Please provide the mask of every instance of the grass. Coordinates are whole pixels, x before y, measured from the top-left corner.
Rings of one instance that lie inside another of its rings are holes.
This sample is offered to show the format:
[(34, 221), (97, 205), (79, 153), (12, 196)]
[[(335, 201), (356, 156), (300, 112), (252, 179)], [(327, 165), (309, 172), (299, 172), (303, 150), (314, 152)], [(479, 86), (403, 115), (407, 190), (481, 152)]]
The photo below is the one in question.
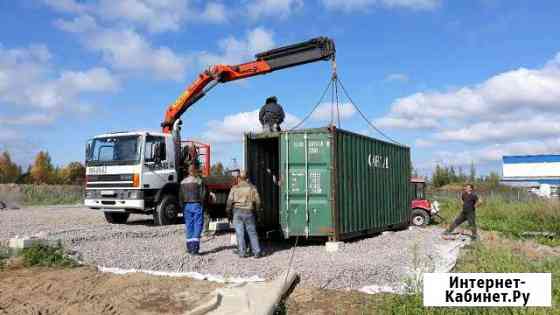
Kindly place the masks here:
[(67, 204), (77, 204), (83, 201), (84, 192), (82, 186), (54, 185), (29, 185), (0, 185), (0, 200), (6, 200), (16, 204), (27, 206), (56, 205)]
[[(560, 314), (560, 256), (551, 254), (543, 246), (539, 252), (539, 245), (524, 240), (523, 232), (551, 232), (556, 233), (556, 238), (552, 239), (542, 237), (534, 240), (539, 244), (551, 246), (560, 246), (560, 203), (543, 200), (538, 200), (527, 202), (516, 202), (497, 197), (484, 200), (484, 205), (477, 210), (477, 224), (481, 230), (485, 231), (483, 241), (475, 243), (462, 251), (461, 255), (453, 272), (495, 272), (502, 273), (521, 272), (551, 272), (553, 279), (553, 308), (424, 308), (421, 290), (411, 295), (388, 295), (380, 306), (373, 311), (384, 314), (531, 314)], [(451, 223), (461, 209), (459, 200), (452, 199), (440, 200), (441, 206), (441, 214), (447, 221), (439, 224), (446, 226)]]
[(62, 246), (52, 246), (36, 245), (29, 248), (22, 250), (19, 256), (21, 256), (25, 267), (41, 266), (42, 267), (74, 267), (78, 265), (77, 262), (65, 255)]
[(61, 186), (39, 185), (23, 185), (22, 188), (23, 200), (23, 204), (28, 205), (49, 205), (72, 204), (77, 204), (83, 202), (83, 192), (80, 186)]
[(2, 271), (5, 267), (6, 260), (10, 257), (10, 253), (8, 248), (0, 246), (0, 271)]
[(464, 251), (459, 259), (454, 272), (538, 272), (551, 272), (553, 279), (553, 308), (469, 308), (465, 307), (459, 308), (427, 308), (423, 306), (422, 296), (421, 292), (406, 296), (392, 295), (387, 297), (378, 311), (384, 314), (424, 314), (428, 315), (443, 314), (560, 314), (560, 261), (560, 257), (532, 256), (531, 251), (523, 247), (523, 242), (510, 240), (494, 236), (494, 240), (486, 240), (475, 244)]
[[(526, 202), (508, 201), (499, 197), (496, 197), (485, 200), (482, 206), (476, 210), (477, 220), (478, 227), (483, 230), (500, 232), (509, 237), (517, 239), (526, 238), (522, 232), (552, 232), (556, 234), (556, 238), (552, 239), (544, 237), (536, 238), (536, 241), (542, 244), (552, 246), (556, 246), (560, 245), (560, 202), (556, 201), (541, 200), (537, 200)], [(446, 219), (446, 224), (450, 224), (461, 209), (460, 201), (455, 199), (447, 199), (443, 200), (438, 200), (441, 204), (441, 216)]]

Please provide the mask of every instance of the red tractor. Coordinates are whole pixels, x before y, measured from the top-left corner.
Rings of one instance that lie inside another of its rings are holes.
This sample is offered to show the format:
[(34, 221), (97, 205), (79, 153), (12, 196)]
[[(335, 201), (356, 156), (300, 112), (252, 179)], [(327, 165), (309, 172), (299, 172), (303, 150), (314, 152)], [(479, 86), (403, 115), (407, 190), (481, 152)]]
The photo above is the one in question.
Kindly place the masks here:
[(411, 178), (411, 183), (412, 187), (413, 197), (411, 204), (411, 225), (418, 226), (425, 226), (429, 224), (435, 216), (442, 219), (439, 213), (439, 204), (437, 201), (431, 202), (426, 199), (425, 195), (426, 181), (421, 178)]

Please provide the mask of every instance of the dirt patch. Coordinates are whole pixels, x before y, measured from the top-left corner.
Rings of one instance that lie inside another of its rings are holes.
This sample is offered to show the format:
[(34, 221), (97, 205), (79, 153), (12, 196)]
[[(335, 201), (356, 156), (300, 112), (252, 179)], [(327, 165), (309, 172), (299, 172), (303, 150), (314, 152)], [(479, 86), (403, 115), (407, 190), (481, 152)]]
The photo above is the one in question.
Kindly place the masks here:
[(143, 274), (117, 275), (102, 273), (91, 267), (83, 267), (71, 269), (35, 268), (28, 269), (17, 267), (9, 267), (0, 273), (0, 314), (180, 314), (198, 305), (205, 296), (221, 285), (219, 284), (185, 278), (173, 278), (148, 276)]
[(302, 315), (319, 315), (342, 314), (356, 315), (361, 314), (376, 314), (376, 305), (380, 304), (384, 298), (384, 294), (369, 295), (355, 291), (343, 290), (329, 290), (307, 287), (296, 287), (285, 303), (283, 313), (291, 315), (293, 314)]
[(483, 242), (489, 247), (506, 247), (511, 248), (514, 253), (522, 254), (526, 256), (530, 259), (537, 260), (548, 257), (555, 256), (560, 256), (560, 246), (553, 247), (540, 244), (533, 240), (514, 240), (501, 236), (500, 233), (494, 232), (484, 232), (481, 234)]

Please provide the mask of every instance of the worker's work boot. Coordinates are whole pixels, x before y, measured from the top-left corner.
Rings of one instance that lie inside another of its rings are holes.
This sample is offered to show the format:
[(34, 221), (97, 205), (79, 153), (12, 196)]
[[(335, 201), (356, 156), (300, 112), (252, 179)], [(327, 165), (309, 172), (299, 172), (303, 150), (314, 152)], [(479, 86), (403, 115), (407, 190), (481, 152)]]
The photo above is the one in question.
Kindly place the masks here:
[(480, 239), (479, 234), (478, 236), (477, 230), (478, 229), (474, 228), (470, 231), (472, 231), (471, 237), (473, 241), (479, 241)]

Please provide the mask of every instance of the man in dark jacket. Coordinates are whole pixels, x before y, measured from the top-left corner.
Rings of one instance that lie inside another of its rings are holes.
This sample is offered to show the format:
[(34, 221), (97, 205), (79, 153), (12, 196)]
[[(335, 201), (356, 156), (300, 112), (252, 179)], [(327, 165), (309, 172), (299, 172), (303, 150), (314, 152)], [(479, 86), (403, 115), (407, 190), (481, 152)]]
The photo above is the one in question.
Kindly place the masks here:
[(183, 207), (183, 214), (185, 222), (186, 245), (188, 253), (192, 255), (198, 255), (200, 247), (200, 238), (203, 228), (204, 221), (203, 208), (203, 204), (206, 194), (206, 188), (202, 180), (198, 175), (198, 171), (194, 165), (189, 168), (189, 176), (182, 180), (180, 190), (180, 197)]
[(280, 124), (284, 121), (285, 115), (284, 111), (281, 105), (277, 103), (277, 97), (273, 96), (266, 99), (266, 103), (261, 109), (259, 113), (259, 120), (263, 126), (263, 130), (272, 132), (276, 131), (280, 131)]
[(454, 221), (448, 229), (444, 232), (444, 236), (451, 234), (454, 229), (467, 220), (472, 232), (472, 237), (475, 241), (479, 239), (477, 232), (475, 211), (477, 206), (478, 206), (483, 202), (474, 192), (474, 187), (471, 183), (464, 186), (464, 190), (461, 197), (463, 204), (462, 210)]

